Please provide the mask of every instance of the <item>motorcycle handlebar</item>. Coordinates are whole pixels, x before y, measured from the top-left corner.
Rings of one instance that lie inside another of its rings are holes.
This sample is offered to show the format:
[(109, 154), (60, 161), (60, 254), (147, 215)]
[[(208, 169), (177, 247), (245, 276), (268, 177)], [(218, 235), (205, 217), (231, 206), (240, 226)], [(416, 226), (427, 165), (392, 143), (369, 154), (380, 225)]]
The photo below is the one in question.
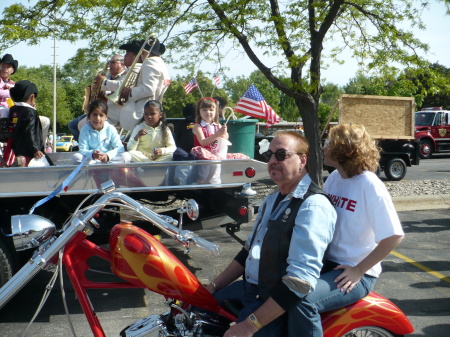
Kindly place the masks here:
[(196, 246), (209, 252), (216, 256), (219, 256), (221, 252), (219, 246), (210, 242), (207, 240), (200, 237), (196, 234), (192, 232), (188, 231), (182, 231), (179, 236), (178, 240), (183, 243), (184, 242), (188, 243), (193, 242)]
[(189, 243), (193, 243), (197, 246), (210, 252), (214, 255), (220, 255), (220, 248), (216, 245), (200, 237), (192, 232), (183, 230), (181, 232), (179, 228), (172, 225), (167, 221), (167, 218), (173, 219), (167, 216), (162, 216), (149, 209), (129, 196), (120, 192), (111, 192), (100, 197), (96, 203), (99, 207), (94, 207), (80, 216), (80, 220), (85, 223), (97, 213), (102, 208), (110, 202), (119, 201), (126, 205), (137, 213), (138, 213), (169, 236), (185, 245), (189, 246)]
[(215, 256), (219, 256), (221, 252), (220, 249), (220, 247), (206, 240), (199, 237), (193, 242), (200, 248), (204, 249), (210, 252)]

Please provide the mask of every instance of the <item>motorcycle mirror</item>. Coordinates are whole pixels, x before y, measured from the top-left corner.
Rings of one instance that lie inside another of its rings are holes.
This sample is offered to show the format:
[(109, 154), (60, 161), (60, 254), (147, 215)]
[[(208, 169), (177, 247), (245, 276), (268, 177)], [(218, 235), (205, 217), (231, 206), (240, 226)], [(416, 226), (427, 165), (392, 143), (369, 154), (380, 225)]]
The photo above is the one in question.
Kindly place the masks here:
[(52, 237), (56, 230), (56, 226), (52, 222), (45, 218), (34, 214), (27, 214), (25, 215), (15, 215), (11, 217), (11, 233), (10, 235), (13, 239), (14, 246), (17, 251), (22, 251), (24, 250), (38, 247)]
[(199, 209), (198, 205), (195, 200), (191, 199), (189, 199), (186, 204), (186, 213), (189, 218), (194, 221), (198, 219), (199, 213)]

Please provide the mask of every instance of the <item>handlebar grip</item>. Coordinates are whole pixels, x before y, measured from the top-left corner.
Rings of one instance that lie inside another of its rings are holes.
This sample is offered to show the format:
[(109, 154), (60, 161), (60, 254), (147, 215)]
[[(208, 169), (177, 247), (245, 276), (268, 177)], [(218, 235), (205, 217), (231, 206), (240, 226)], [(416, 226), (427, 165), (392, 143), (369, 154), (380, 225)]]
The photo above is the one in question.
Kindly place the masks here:
[(197, 236), (198, 237), (192, 238), (193, 243), (200, 248), (201, 248), (210, 252), (215, 256), (219, 256), (221, 252), (219, 246), (208, 241)]

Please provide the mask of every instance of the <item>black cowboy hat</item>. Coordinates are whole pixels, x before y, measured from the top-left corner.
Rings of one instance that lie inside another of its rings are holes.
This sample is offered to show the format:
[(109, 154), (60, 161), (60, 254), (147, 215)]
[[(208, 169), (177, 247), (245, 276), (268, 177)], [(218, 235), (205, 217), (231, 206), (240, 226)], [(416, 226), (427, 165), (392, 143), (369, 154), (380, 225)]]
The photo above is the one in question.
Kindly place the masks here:
[(22, 80), (15, 83), (15, 86), (10, 89), (10, 95), (14, 102), (22, 102), (27, 99), (28, 96), (34, 93), (36, 98), (37, 97), (38, 91), (37, 87), (34, 83), (27, 80)]
[[(133, 52), (134, 54), (138, 54), (141, 48), (145, 41), (146, 40), (133, 40), (129, 42), (120, 46), (119, 49)], [(154, 43), (151, 54), (154, 55), (159, 56), (164, 54), (165, 50), (165, 45), (157, 40)], [(150, 45), (146, 43), (145, 49), (148, 50), (150, 49)]]
[(0, 63), (12, 64), (14, 70), (13, 74), (15, 73), (18, 67), (18, 61), (13, 59), (12, 55), (10, 54), (5, 54), (0, 61)]

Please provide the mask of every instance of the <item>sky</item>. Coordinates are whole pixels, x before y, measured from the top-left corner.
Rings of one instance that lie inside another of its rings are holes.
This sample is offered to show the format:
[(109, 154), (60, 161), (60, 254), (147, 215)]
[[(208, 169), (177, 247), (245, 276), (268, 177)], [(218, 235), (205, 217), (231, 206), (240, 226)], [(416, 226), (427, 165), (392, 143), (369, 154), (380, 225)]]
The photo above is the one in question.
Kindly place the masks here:
[[(445, 6), (442, 2), (432, 1), (430, 8), (425, 11), (422, 18), (427, 28), (423, 31), (418, 30), (414, 30), (414, 33), (420, 40), (429, 44), (430, 48), (427, 58), (431, 63), (437, 62), (442, 65), (450, 68), (450, 15), (446, 15), (446, 10)], [(54, 59), (54, 40), (43, 40), (38, 46), (29, 46), (25, 43), (0, 51), (2, 55), (6, 53), (12, 54), (14, 58), (18, 60), (20, 65), (24, 65), (30, 67), (38, 67), (41, 65), (53, 65)], [(329, 65), (328, 69), (322, 70), (322, 78), (324, 83), (329, 82), (340, 85), (346, 84), (350, 79), (354, 77), (358, 68), (356, 61), (351, 58), (350, 54), (344, 54), (340, 57), (346, 60), (343, 65), (334, 63)], [(223, 64), (230, 69), (225, 73), (227, 77), (246, 76), (258, 68), (246, 57), (236, 56), (227, 58)], [(56, 63), (60, 66), (64, 65), (67, 60), (74, 55), (78, 47), (84, 47), (86, 42), (79, 44), (74, 44), (62, 41), (56, 41)], [(214, 73), (217, 69), (216, 65), (211, 64), (199, 69), (205, 72), (210, 72)], [(0, 7), (0, 12), (5, 7), (17, 2), (17, 0), (2, 0)], [(177, 74), (186, 75), (181, 71), (175, 70), (168, 64), (169, 71), (174, 78)]]

